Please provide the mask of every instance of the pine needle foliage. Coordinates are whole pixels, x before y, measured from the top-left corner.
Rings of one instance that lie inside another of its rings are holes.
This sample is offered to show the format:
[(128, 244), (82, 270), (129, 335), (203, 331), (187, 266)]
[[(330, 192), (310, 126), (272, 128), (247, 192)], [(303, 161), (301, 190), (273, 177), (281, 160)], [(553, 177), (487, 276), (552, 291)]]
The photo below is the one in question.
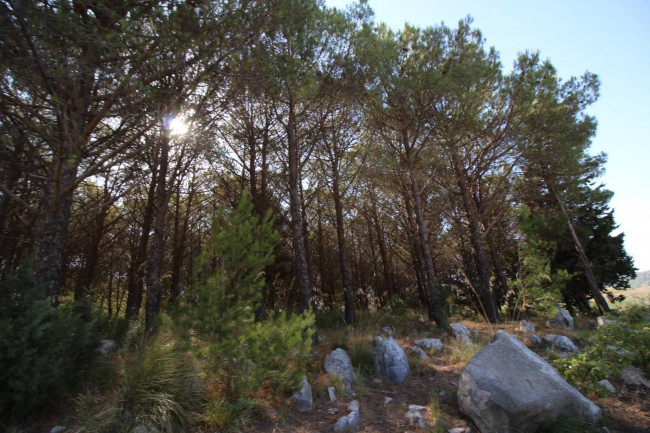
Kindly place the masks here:
[(89, 369), (94, 359), (100, 340), (90, 304), (78, 303), (53, 307), (45, 292), (33, 282), (32, 267), (26, 264), (0, 282), (0, 420), (17, 422), (42, 416), (58, 404), (61, 396), (72, 389)]
[(287, 396), (296, 390), (304, 372), (304, 365), (311, 338), (314, 319), (312, 314), (290, 316), (283, 311), (257, 323), (255, 315), (265, 283), (264, 270), (274, 261), (273, 250), (279, 234), (273, 229), (271, 215), (261, 219), (253, 215), (253, 206), (249, 198), (244, 197), (233, 212), (221, 211), (213, 224), (211, 240), (197, 260), (193, 284), (189, 290), (187, 301), (180, 311), (179, 324), (186, 329), (192, 347), (207, 367), (212, 382), (209, 386), (208, 398), (219, 404), (207, 406), (217, 408), (212, 421), (220, 425), (234, 423), (238, 413), (248, 410), (261, 393), (268, 397)]

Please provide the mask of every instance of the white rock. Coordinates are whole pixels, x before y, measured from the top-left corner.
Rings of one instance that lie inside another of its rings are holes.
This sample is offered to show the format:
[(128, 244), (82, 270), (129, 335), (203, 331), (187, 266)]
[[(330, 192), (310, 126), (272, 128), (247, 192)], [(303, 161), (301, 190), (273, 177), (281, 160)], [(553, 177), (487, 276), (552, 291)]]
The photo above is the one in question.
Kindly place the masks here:
[(549, 327), (557, 329), (567, 329), (569, 330), (574, 329), (574, 324), (573, 319), (569, 312), (563, 308), (560, 307), (558, 312), (553, 318), (549, 320)]
[(415, 340), (415, 345), (425, 350), (431, 350), (433, 349), (437, 351), (443, 351), (443, 345), (441, 340), (432, 338), (426, 338), (422, 339)]
[(403, 416), (408, 419), (411, 426), (417, 425), (421, 428), (427, 428), (427, 423), (425, 417), (427, 411), (426, 407), (421, 406), (417, 405), (409, 405), (409, 409), (407, 413)]
[(621, 377), (627, 385), (641, 386), (645, 386), (646, 388), (650, 388), (650, 382), (646, 379), (641, 370), (637, 368), (632, 366), (628, 366), (621, 371)]
[(579, 351), (577, 347), (568, 337), (560, 335), (548, 334), (543, 337), (543, 338), (553, 344), (554, 347), (563, 352), (572, 353), (576, 353)]
[(374, 362), (376, 373), (382, 378), (397, 383), (403, 383), (410, 371), (407, 357), (403, 350), (395, 341), (391, 336), (387, 339), (382, 339), (374, 350)]
[(456, 340), (462, 341), (467, 343), (471, 342), (471, 334), (469, 330), (466, 326), (459, 323), (452, 323), (450, 326), (453, 335)]
[(520, 431), (534, 431), (540, 424), (556, 419), (561, 416), (573, 416), (582, 417), (594, 423), (600, 417), (601, 411), (595, 404), (583, 396), (566, 382), (547, 362), (530, 350), (519, 340), (503, 331), (498, 331), (488, 346), (482, 350), (468, 362), (461, 374), (458, 393), (460, 410), (471, 418), (482, 433)]
[(306, 377), (304, 375), (301, 384), (301, 389), (297, 392), (292, 395), (294, 399), (296, 408), (300, 411), (310, 411), (313, 406), (313, 399), (311, 385), (307, 381)]
[(611, 393), (615, 393), (616, 392), (616, 388), (606, 379), (599, 381), (598, 383), (605, 388)]
[(390, 397), (389, 397), (385, 397), (384, 402), (384, 406), (386, 406), (394, 399)]
[(415, 346), (410, 348), (409, 347), (409, 351), (413, 353), (416, 356), (421, 359), (429, 359), (429, 356), (419, 347)]
[(54, 426), (50, 431), (50, 433), (62, 433), (66, 431), (66, 427), (64, 426)]
[(335, 401), (337, 400), (336, 396), (336, 392), (335, 387), (328, 387), (328, 395), (331, 402)]
[(353, 383), (355, 380), (355, 374), (351, 362), (351, 360), (347, 353), (342, 348), (338, 348), (326, 356), (324, 368), (330, 376), (341, 376), (346, 383)]
[(525, 320), (522, 320), (519, 327), (519, 330), (522, 331), (532, 334), (536, 333), (535, 332), (535, 325), (532, 323)]
[(352, 411), (349, 414), (338, 419), (335, 425), (335, 431), (341, 431), (348, 430), (354, 428), (358, 426), (360, 422), (359, 407), (358, 402), (354, 399), (347, 408)]

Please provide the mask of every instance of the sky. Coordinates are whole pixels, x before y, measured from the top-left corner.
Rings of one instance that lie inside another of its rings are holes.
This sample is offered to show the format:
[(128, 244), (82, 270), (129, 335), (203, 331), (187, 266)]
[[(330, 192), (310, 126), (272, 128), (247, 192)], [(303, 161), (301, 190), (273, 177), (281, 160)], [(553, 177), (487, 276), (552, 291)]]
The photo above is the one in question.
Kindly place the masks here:
[[(632, 256), (639, 271), (650, 270), (650, 126), (650, 0), (368, 0), (378, 22), (384, 22), (395, 30), (402, 28), (405, 22), (422, 27), (431, 26), (444, 22), (447, 26), (456, 27), (459, 20), (469, 15), (473, 18), (473, 26), (481, 30), (487, 46), (494, 46), (499, 53), (505, 70), (510, 72), (517, 53), (527, 50), (538, 50), (544, 59), (548, 58), (563, 79), (582, 75), (587, 71), (597, 74), (601, 83), (599, 100), (586, 111), (598, 120), (598, 128), (590, 150), (591, 155), (604, 152), (609, 156), (601, 182), (615, 194), (610, 204), (620, 231), (624, 231), (626, 251)], [(351, 3), (351, 0), (326, 0), (327, 6), (341, 8)]]

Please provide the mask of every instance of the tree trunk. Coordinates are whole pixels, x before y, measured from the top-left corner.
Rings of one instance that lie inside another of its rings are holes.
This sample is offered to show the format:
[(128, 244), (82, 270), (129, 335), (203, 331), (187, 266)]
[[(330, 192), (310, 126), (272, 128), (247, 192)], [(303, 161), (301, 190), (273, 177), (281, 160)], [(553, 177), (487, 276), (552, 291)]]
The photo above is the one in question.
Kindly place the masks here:
[(58, 306), (64, 261), (64, 251), (67, 239), (69, 221), (71, 210), (73, 191), (71, 187), (75, 181), (78, 165), (76, 158), (71, 157), (61, 160), (56, 157), (52, 164), (52, 169), (54, 173), (59, 170), (55, 178), (46, 185), (45, 194), (39, 205), (37, 220), (35, 226), (35, 271), (34, 276), (36, 284), (42, 287), (50, 301), (53, 305)]
[(176, 304), (180, 295), (180, 280), (185, 254), (185, 249), (190, 215), (192, 208), (192, 203), (194, 195), (194, 178), (190, 183), (190, 189), (188, 194), (184, 218), (181, 224), (180, 217), (181, 197), (180, 192), (181, 186), (179, 181), (177, 196), (174, 229), (174, 241), (170, 285), (170, 293), (169, 300), (170, 304)]
[(127, 285), (127, 300), (125, 314), (126, 318), (130, 320), (138, 318), (142, 303), (143, 291), (144, 293), (145, 266), (151, 228), (153, 221), (154, 210), (156, 197), (155, 196), (156, 186), (158, 182), (158, 169), (159, 163), (157, 160), (152, 169), (152, 179), (148, 189), (147, 200), (143, 217), (142, 230), (138, 246), (135, 254), (131, 261)]
[(167, 129), (163, 127), (163, 135), (161, 139), (160, 162), (156, 192), (156, 201), (154, 218), (152, 243), (148, 261), (147, 294), (145, 308), (145, 332), (148, 336), (154, 334), (156, 329), (155, 322), (155, 318), (159, 314), (162, 291), (162, 283), (161, 279), (163, 274), (164, 256), (165, 218), (168, 200), (167, 185), (167, 176), (169, 152), (169, 142), (170, 140)]
[(287, 136), (289, 167), (289, 190), (292, 236), (292, 242), (296, 275), (299, 289), (299, 303), (298, 307), (300, 312), (304, 312), (310, 309), (313, 292), (307, 259), (305, 243), (303, 232), (302, 205), (300, 194), (301, 189), (300, 182), (300, 161), (299, 148), (295, 134), (296, 124), (293, 99), (289, 105), (289, 117), (287, 127)]
[(567, 220), (567, 224), (573, 240), (582, 265), (585, 272), (586, 278), (592, 294), (601, 314), (610, 312), (611, 310), (606, 300), (602, 294), (599, 288), (587, 256), (576, 233), (570, 217), (561, 199), (553, 187), (549, 184), (549, 189), (553, 192), (554, 196), (558, 203), (564, 215)]
[(344, 291), (345, 309), (345, 320), (348, 325), (352, 325), (355, 321), (355, 300), (354, 293), (352, 289), (347, 250), (345, 242), (345, 237), (343, 211), (342, 200), (339, 182), (340, 182), (339, 176), (338, 165), (335, 161), (332, 167), (332, 186), (334, 199), (336, 218), (336, 225), (339, 255), (339, 260), (341, 271), (342, 283)]

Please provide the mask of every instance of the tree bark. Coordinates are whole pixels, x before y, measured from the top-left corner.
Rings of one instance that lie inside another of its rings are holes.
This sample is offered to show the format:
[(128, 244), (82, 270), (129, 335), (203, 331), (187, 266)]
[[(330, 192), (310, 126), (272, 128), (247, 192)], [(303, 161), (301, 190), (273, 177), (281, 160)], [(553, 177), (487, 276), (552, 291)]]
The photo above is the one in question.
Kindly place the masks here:
[(145, 308), (145, 333), (152, 336), (156, 330), (155, 319), (159, 313), (162, 293), (162, 279), (164, 260), (165, 218), (167, 207), (168, 198), (167, 187), (167, 176), (169, 157), (169, 145), (170, 139), (165, 127), (163, 130), (163, 135), (161, 139), (160, 156), (160, 163), (156, 188), (156, 196), (152, 243), (148, 263), (147, 288), (147, 294)]
[(293, 99), (291, 99), (289, 105), (289, 115), (287, 127), (287, 138), (289, 166), (289, 190), (293, 253), (296, 276), (298, 282), (299, 292), (299, 303), (298, 307), (300, 312), (304, 312), (310, 309), (313, 290), (311, 282), (306, 252), (305, 242), (303, 231), (302, 204), (300, 194), (301, 189), (300, 182), (300, 161), (299, 148), (296, 136), (296, 123)]

